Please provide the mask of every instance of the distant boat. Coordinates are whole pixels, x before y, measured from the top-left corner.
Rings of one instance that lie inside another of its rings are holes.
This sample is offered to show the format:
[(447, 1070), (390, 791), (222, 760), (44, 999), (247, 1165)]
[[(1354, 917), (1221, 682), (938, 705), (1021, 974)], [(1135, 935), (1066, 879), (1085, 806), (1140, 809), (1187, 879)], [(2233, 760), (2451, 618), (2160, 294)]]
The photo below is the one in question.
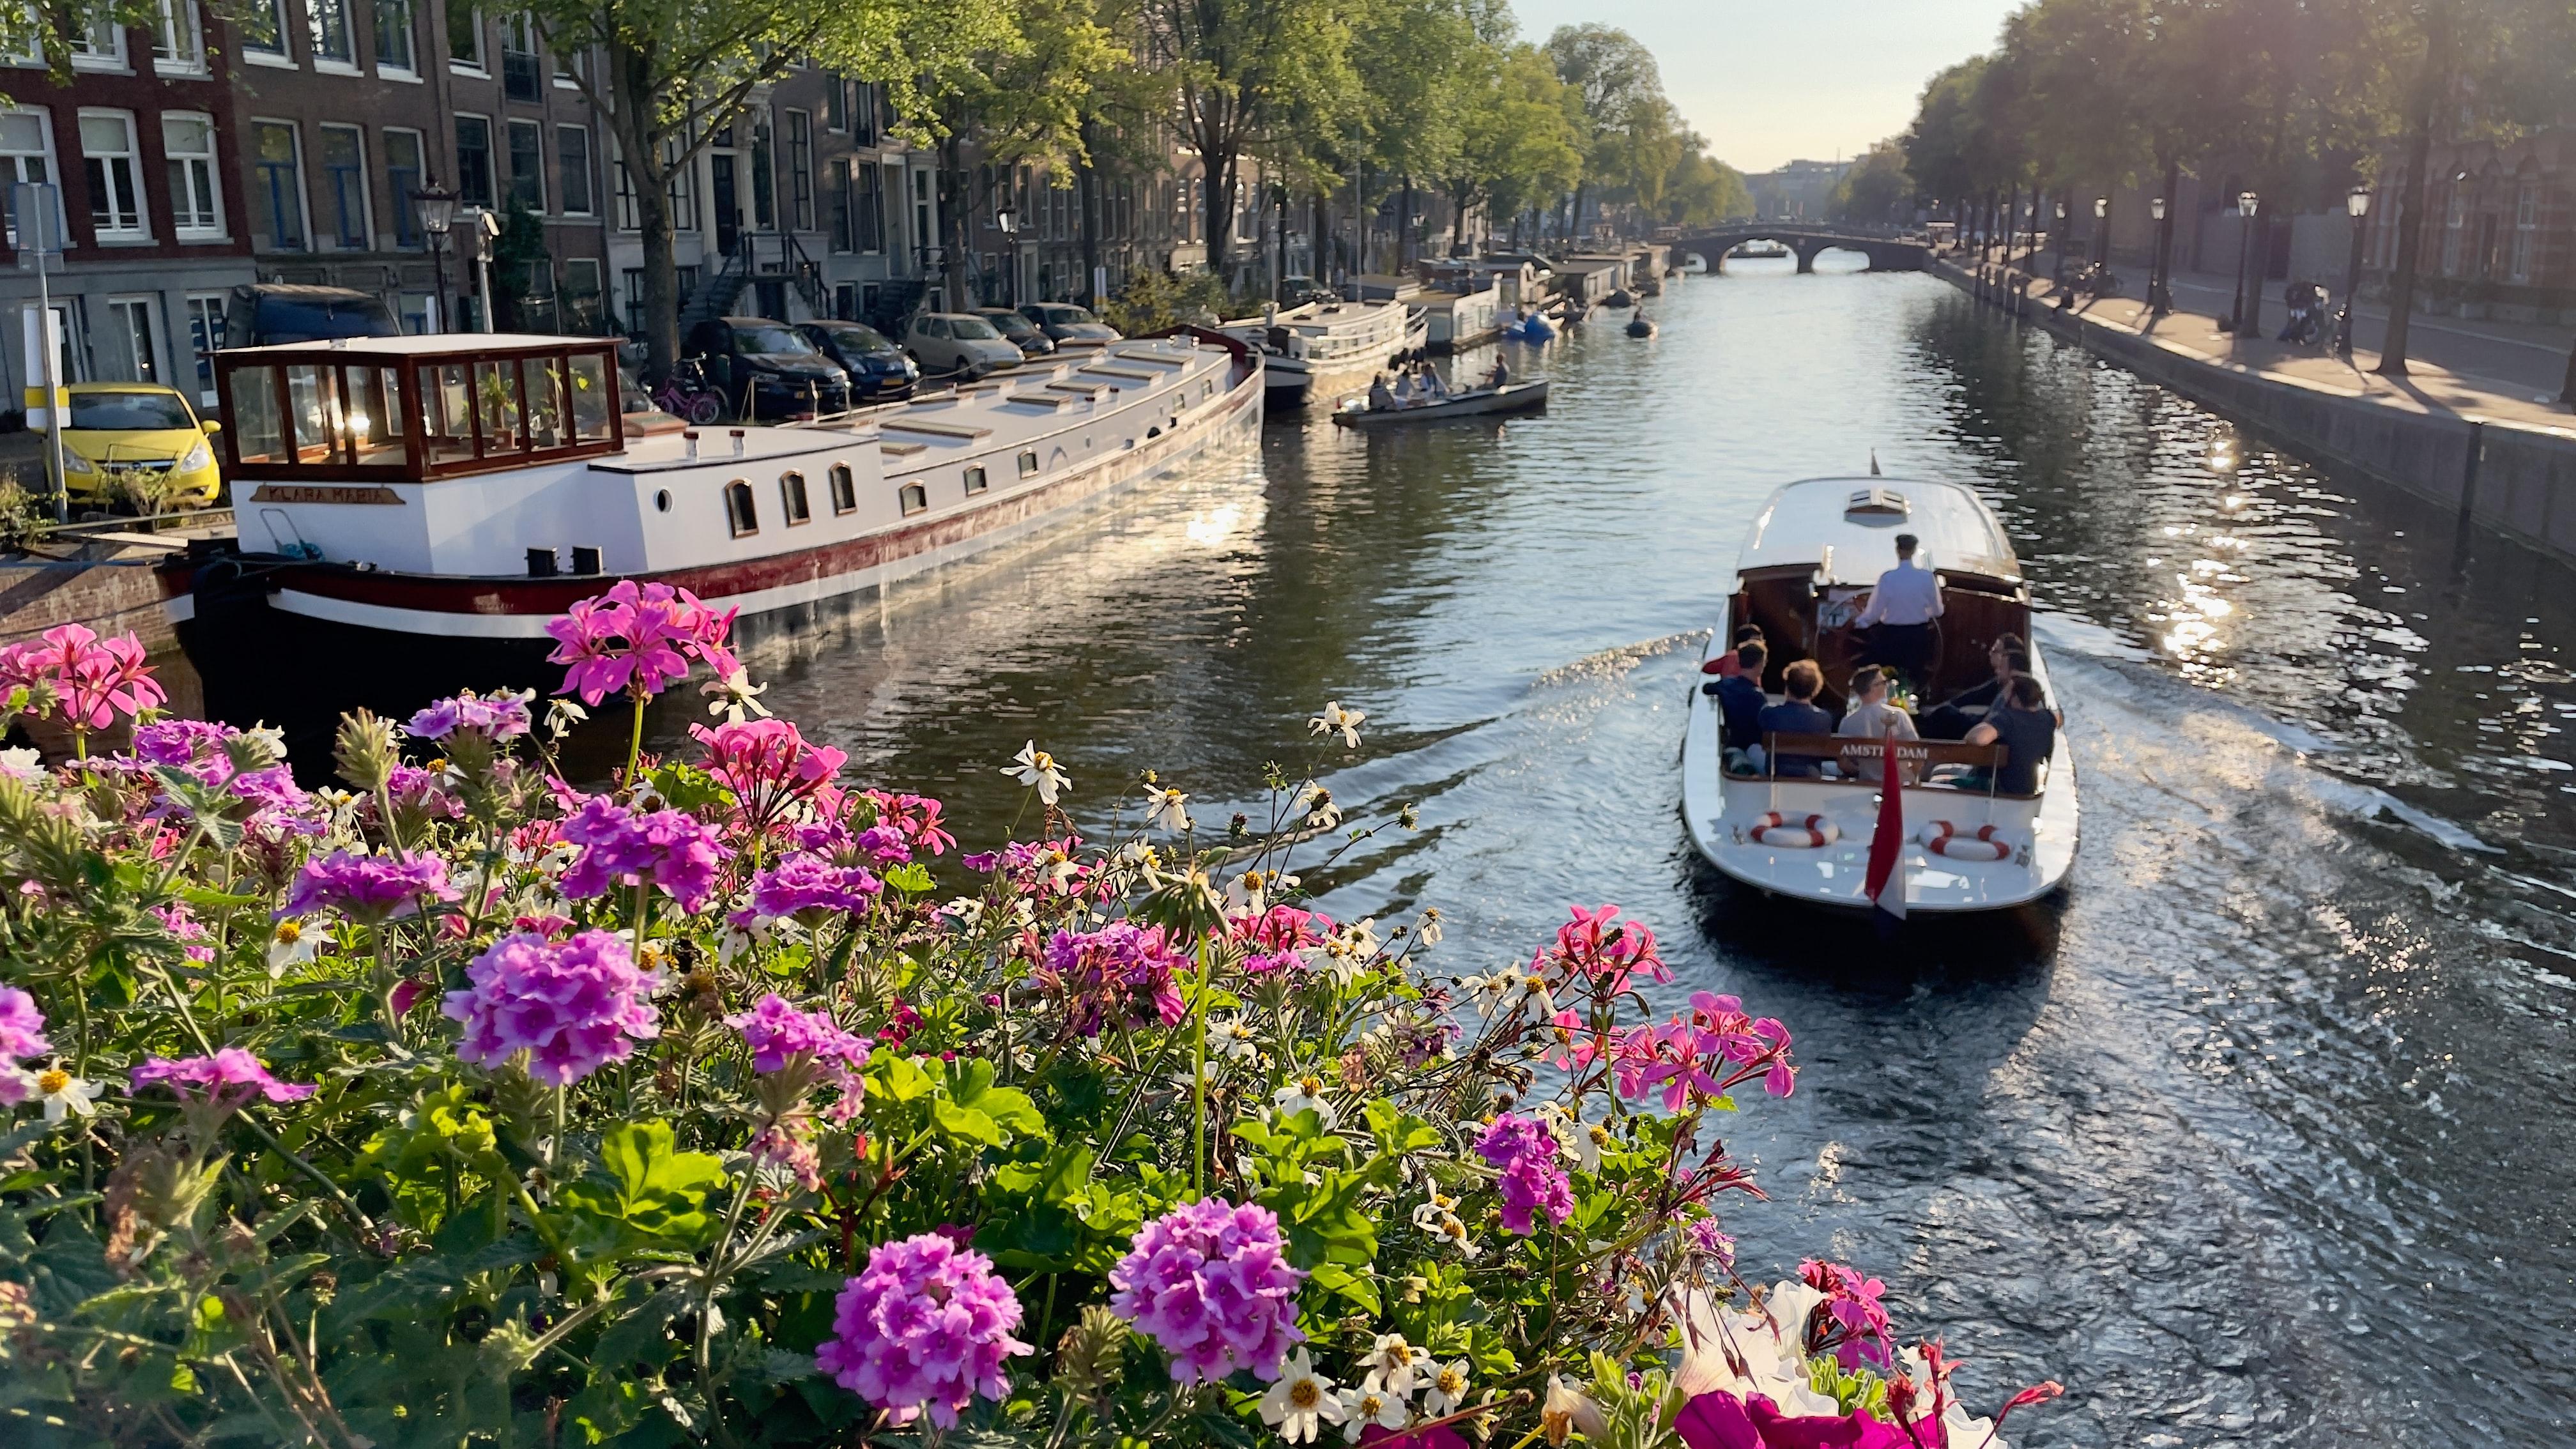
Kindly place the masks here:
[(1657, 335), (1658, 325), (1640, 312), (1626, 324), (1625, 331), (1628, 337), (1641, 339), (1648, 339)]
[(1334, 423), (1345, 427), (1368, 428), (1478, 416), (1498, 415), (1538, 410), (1545, 406), (1549, 385), (1547, 378), (1507, 384), (1497, 389), (1479, 389), (1457, 394), (1443, 401), (1388, 410), (1369, 410), (1363, 407), (1347, 407), (1332, 414)]
[(1279, 309), (1264, 317), (1224, 322), (1222, 332), (1264, 354), (1265, 407), (1276, 413), (1315, 403), (1328, 406), (1365, 387), (1397, 357), (1421, 347), (1427, 340), (1426, 324), (1404, 302), (1332, 302)]
[(1548, 342), (1557, 335), (1556, 330), (1545, 317), (1535, 313), (1528, 313), (1501, 329), (1501, 336), (1508, 340), (1534, 344)]
[(1785, 245), (1772, 241), (1755, 241), (1743, 244), (1734, 251), (1733, 255), (1746, 258), (1775, 259), (1788, 257), (1792, 254)]

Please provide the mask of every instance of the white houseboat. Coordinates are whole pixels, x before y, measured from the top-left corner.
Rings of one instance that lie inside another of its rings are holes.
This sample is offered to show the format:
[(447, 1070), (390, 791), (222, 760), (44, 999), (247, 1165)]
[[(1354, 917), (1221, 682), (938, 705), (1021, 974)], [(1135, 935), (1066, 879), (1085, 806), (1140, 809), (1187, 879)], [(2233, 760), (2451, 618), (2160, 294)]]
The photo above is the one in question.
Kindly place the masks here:
[(209, 716), (246, 722), (288, 714), (290, 696), (327, 694), (331, 711), (361, 703), (388, 712), (460, 687), (554, 684), (545, 622), (622, 577), (687, 587), (717, 610), (740, 610), (735, 636), (744, 643), (823, 622), (896, 581), (1043, 530), (1220, 449), (1250, 447), (1264, 410), (1261, 358), (1214, 332), (1159, 339), (1124, 341), (1000, 373), (971, 386), (811, 424), (639, 432), (621, 411), (613, 343), (583, 338), (467, 334), (359, 339), (229, 350), (215, 359), (228, 425), (219, 435), (238, 518), (238, 538), (203, 541), (162, 567), (165, 606), (204, 683)]
[[(1919, 538), (1918, 563), (1936, 571), (1944, 598), (1924, 699), (1942, 701), (1993, 677), (1988, 648), (2005, 633), (2024, 640), (2031, 672), (2057, 703), (2044, 661), (2031, 639), (2029, 593), (2009, 537), (1983, 501), (1962, 485), (1869, 476), (1807, 480), (1776, 490), (1751, 525), (1704, 663), (1714, 663), (1743, 624), (1760, 625), (1770, 654), (1762, 685), (1770, 702), (1780, 702), (1784, 667), (1803, 658), (1817, 662), (1827, 687), (1817, 702), (1839, 717), (1850, 675), (1869, 660), (1870, 640), (1855, 624), (1880, 573), (1895, 564), (1894, 537), (1905, 532)], [(1771, 734), (1728, 748), (1719, 701), (1694, 683), (1683, 751), (1683, 812), (1693, 845), (1725, 875), (1761, 891), (1822, 905), (1866, 909), (1870, 850), (1880, 817), (1884, 746), (1878, 738)], [(2037, 900), (2064, 883), (2076, 855), (2078, 818), (2075, 763), (2061, 736), (2026, 794), (1999, 790), (2005, 747), (1946, 741), (1902, 742), (1897, 746), (1904, 831), (1897, 869), (1908, 913), (1993, 911)], [(1784, 774), (1782, 761), (1818, 762), (1815, 774)]]
[(1268, 406), (1272, 410), (1294, 409), (1311, 403), (1328, 408), (1347, 395), (1364, 390), (1397, 354), (1424, 347), (1428, 325), (1402, 300), (1313, 303), (1224, 324), (1223, 332), (1262, 352)]

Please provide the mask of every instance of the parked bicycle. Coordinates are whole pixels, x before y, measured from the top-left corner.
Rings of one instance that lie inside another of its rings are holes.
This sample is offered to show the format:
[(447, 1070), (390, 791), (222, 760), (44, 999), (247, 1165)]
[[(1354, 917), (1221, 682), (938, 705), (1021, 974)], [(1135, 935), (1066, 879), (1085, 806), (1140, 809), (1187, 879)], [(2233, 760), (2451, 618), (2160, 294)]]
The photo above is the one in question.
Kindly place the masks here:
[(681, 358), (652, 395), (654, 405), (674, 417), (695, 425), (709, 425), (721, 420), (725, 405), (723, 395), (708, 382), (699, 357)]

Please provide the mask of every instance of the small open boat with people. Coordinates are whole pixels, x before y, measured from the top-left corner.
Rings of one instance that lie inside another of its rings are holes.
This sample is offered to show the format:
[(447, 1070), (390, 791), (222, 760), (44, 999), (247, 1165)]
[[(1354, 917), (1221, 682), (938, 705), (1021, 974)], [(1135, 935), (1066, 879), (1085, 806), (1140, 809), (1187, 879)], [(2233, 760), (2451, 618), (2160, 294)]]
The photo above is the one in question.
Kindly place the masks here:
[(1356, 402), (1332, 414), (1333, 422), (1344, 427), (1371, 428), (1481, 416), (1523, 413), (1542, 409), (1547, 401), (1548, 379), (1541, 378), (1450, 394), (1446, 399), (1376, 410)]
[[(1956, 484), (1872, 476), (1809, 479), (1777, 489), (1752, 523), (1690, 702), (1683, 752), (1683, 810), (1692, 845), (1727, 877), (1770, 894), (1831, 906), (1890, 912), (1970, 912), (2011, 908), (2043, 897), (2064, 883), (2076, 855), (2078, 816), (2075, 762), (2057, 734), (2048, 671), (2032, 639), (2030, 593), (2006, 531), (1975, 492)], [(1901, 600), (1930, 619), (1899, 622)], [(1904, 694), (1938, 705), (1902, 713)], [(1892, 772), (1899, 782), (1891, 800), (1882, 780)]]

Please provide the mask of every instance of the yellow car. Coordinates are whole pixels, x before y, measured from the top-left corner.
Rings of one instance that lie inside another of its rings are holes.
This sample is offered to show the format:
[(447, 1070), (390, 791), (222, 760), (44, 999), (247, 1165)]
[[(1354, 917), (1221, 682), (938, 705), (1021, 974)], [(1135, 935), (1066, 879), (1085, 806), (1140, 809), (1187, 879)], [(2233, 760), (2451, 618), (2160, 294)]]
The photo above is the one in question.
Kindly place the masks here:
[(222, 479), (210, 435), (220, 430), (220, 423), (201, 419), (185, 395), (166, 385), (137, 382), (69, 383), (69, 425), (62, 435), (64, 469), (70, 501), (98, 506), (123, 505), (145, 513), (213, 505), (219, 497)]

